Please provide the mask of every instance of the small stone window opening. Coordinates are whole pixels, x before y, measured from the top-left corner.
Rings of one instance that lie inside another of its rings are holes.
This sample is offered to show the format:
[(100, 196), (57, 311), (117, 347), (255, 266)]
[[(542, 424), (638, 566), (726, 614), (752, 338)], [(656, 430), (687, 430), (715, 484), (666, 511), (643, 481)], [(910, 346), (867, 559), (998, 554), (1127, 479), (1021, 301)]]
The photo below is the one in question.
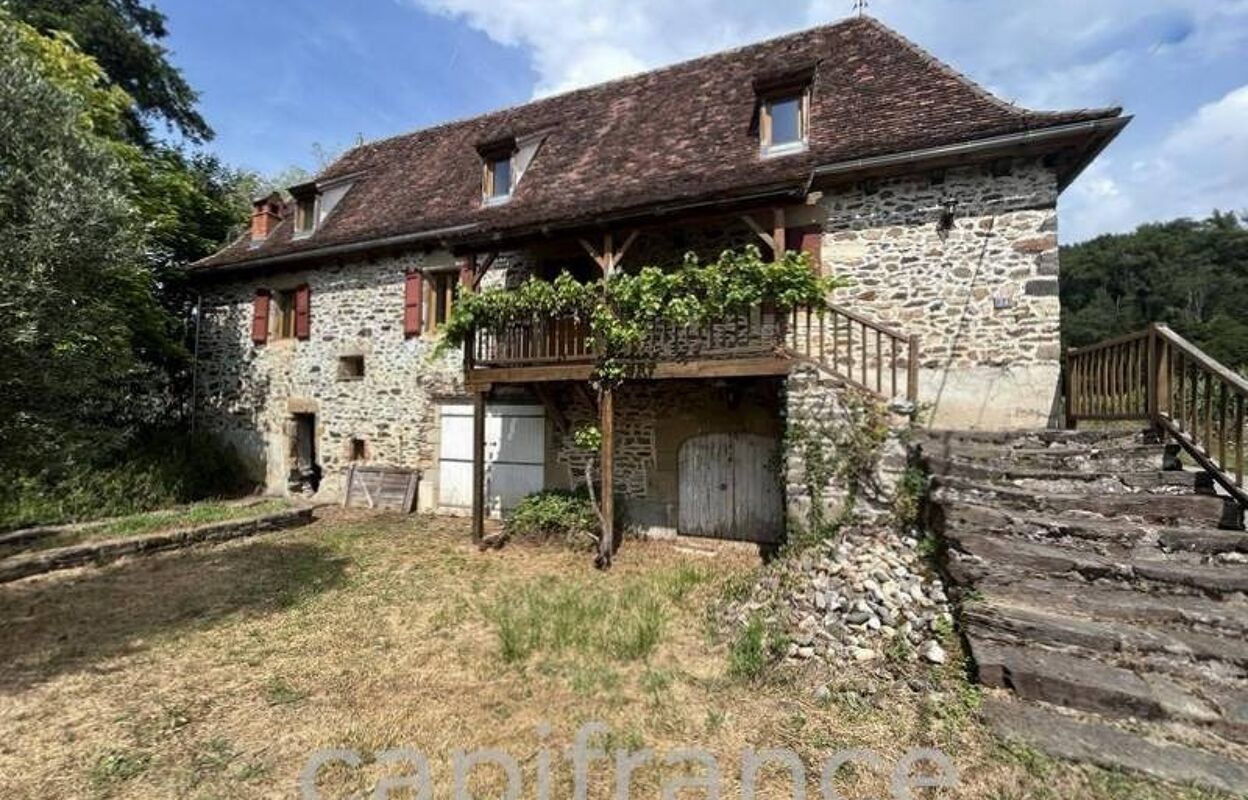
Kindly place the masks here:
[(348, 443), (348, 459), (352, 462), (361, 462), (367, 460), (367, 449), (365, 440), (358, 438), (351, 438)]
[(364, 356), (360, 355), (341, 356), (338, 361), (338, 379), (342, 381), (355, 381), (362, 380), (365, 375), (365, 367)]
[(809, 108), (809, 93), (804, 91), (773, 95), (762, 99), (759, 114), (759, 129), (761, 150), (764, 156), (770, 156), (803, 151), (807, 147)]

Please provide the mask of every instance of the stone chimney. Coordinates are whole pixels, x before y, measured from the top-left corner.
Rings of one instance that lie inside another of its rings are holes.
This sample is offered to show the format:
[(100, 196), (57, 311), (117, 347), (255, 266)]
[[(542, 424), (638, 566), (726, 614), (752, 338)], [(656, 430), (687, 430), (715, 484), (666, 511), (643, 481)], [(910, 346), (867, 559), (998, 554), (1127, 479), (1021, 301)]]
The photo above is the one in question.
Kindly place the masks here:
[(282, 217), (283, 203), (281, 197), (276, 191), (268, 195), (254, 200), (251, 221), (251, 238), (253, 242), (263, 241), (268, 237), (281, 221)]

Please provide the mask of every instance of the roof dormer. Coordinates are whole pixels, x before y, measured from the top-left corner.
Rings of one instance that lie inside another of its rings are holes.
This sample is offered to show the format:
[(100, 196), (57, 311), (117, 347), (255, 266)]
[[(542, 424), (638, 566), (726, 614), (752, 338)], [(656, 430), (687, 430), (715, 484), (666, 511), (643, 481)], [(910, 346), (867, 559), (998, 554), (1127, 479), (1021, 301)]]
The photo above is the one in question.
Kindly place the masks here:
[(310, 236), (322, 226), (351, 188), (357, 176), (351, 175), (326, 181), (318, 182), (314, 181), (294, 186), (289, 189), (295, 204), (294, 227), (294, 237), (299, 238)]

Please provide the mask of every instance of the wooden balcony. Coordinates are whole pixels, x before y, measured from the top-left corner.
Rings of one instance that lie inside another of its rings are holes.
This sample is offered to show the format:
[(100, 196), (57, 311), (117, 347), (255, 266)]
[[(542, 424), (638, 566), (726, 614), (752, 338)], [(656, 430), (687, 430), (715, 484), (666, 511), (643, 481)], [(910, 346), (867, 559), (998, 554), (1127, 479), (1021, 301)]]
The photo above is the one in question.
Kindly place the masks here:
[[(765, 308), (699, 325), (654, 324), (634, 350), (624, 355), (624, 362), (636, 365), (635, 377), (653, 379), (785, 375), (798, 363), (814, 363), (826, 372), (884, 399), (904, 395), (912, 400), (916, 392), (918, 340), (840, 308), (832, 307), (823, 310), (799, 309), (783, 312)], [(478, 331), (472, 337), (465, 356), (467, 385), (472, 389), (488, 388), (491, 384), (589, 380), (597, 360), (588, 321), (565, 317), (514, 324), (502, 332)]]

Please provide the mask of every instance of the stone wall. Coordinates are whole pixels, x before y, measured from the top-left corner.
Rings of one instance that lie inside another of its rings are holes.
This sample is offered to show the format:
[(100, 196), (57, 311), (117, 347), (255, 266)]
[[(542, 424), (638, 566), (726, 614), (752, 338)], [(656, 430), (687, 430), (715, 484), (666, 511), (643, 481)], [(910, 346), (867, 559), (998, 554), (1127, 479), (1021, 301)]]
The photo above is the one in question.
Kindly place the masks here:
[[(1057, 186), (1053, 171), (1032, 160), (995, 171), (990, 167), (952, 169), (940, 176), (902, 177), (825, 193), (818, 205), (824, 230), (823, 261), (827, 270), (851, 279), (852, 287), (839, 291), (836, 301), (868, 317), (922, 337), (921, 403), (931, 407), (931, 423), (937, 427), (1015, 428), (1044, 426), (1052, 420), (1060, 358), (1058, 281)], [(954, 200), (952, 226), (943, 228), (940, 221), (947, 200)]]
[[(283, 491), (290, 466), (293, 413), (316, 414), (317, 461), (323, 467), (325, 496), (336, 496), (349, 458), (350, 439), (363, 439), (369, 463), (431, 469), (437, 460), (432, 431), (437, 427), (435, 398), (462, 393), (462, 358), (458, 352), (436, 355), (434, 340), (428, 337), (405, 338), (403, 330), (404, 273), (410, 269), (453, 267), (449, 253), (436, 253), (370, 262), (352, 262), (310, 270), (241, 279), (204, 287), (197, 372), (199, 418), (204, 428), (221, 433), (248, 458), (271, 491)], [(311, 289), (311, 338), (303, 341), (270, 338), (264, 345), (251, 342), (252, 303), (256, 288), (287, 289), (306, 283)], [(362, 380), (342, 380), (337, 371), (340, 356), (364, 357), (365, 373)]]
[(796, 370), (785, 380), (783, 410), (785, 433), (785, 496), (790, 531), (819, 532), (812, 529), (835, 522), (847, 508), (851, 488), (837, 465), (851, 448), (861, 449), (863, 418), (872, 416), (866, 406), (874, 406), (882, 436), (875, 446), (863, 452), (864, 468), (856, 472), (858, 483), (852, 510), (858, 519), (881, 523), (892, 516), (899, 484), (906, 470), (908, 458), (904, 442), (912, 421), (914, 408), (898, 401), (886, 405), (807, 365)]

